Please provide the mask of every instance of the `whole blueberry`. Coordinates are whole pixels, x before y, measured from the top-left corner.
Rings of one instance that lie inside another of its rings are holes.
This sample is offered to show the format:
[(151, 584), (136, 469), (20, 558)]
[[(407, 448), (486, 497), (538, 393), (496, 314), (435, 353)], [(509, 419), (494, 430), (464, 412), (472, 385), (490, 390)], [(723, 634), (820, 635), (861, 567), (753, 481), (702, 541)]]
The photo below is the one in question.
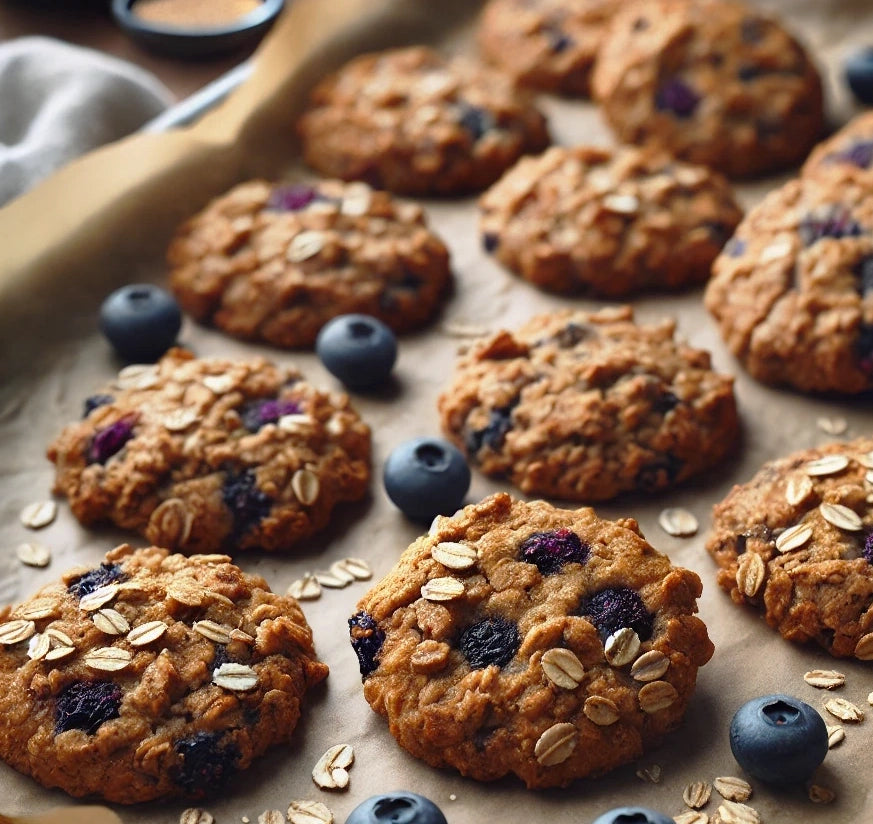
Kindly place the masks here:
[(352, 388), (372, 387), (385, 381), (391, 372), (397, 357), (397, 342), (393, 331), (376, 318), (361, 314), (349, 314), (332, 318), (319, 332), (316, 342), (316, 351), (324, 366), (345, 385)]
[(854, 96), (861, 102), (868, 105), (873, 105), (873, 47), (867, 46), (851, 53), (846, 59), (844, 65), (845, 79)]
[(397, 791), (385, 794), (372, 796), (354, 808), (346, 820), (346, 824), (448, 824), (445, 816), (435, 804), (425, 797), (409, 791)]
[(608, 811), (600, 815), (592, 824), (673, 824), (673, 818), (652, 809), (640, 807), (620, 807)]
[(828, 751), (828, 735), (825, 722), (813, 707), (791, 696), (780, 694), (774, 694), (756, 698), (741, 706), (732, 719), (729, 732), (731, 749), (735, 758), (742, 768), (752, 776), (766, 782), (777, 784), (801, 783), (808, 778), (824, 759)]
[(471, 473), (461, 452), (452, 444), (440, 438), (432, 437), (422, 437), (402, 443), (393, 450), (384, 464), (383, 481), (387, 493), (392, 502), (411, 519), (427, 522), (438, 514), (451, 514), (460, 507), (469, 488)]
[(182, 314), (176, 299), (165, 290), (150, 284), (134, 284), (125, 286), (111, 293), (104, 301), (100, 309), (99, 320), (100, 329), (118, 354), (127, 361), (150, 362), (156, 360), (174, 344), (182, 324)]

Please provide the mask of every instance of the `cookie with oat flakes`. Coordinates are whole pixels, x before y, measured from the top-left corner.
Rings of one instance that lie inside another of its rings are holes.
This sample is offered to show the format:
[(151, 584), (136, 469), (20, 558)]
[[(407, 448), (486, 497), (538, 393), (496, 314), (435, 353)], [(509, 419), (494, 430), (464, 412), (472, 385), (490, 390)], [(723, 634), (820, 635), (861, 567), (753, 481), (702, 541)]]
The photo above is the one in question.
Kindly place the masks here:
[(500, 492), (449, 517), (437, 517), (429, 532), (407, 548), (392, 571), (361, 600), (349, 623), (351, 642), (359, 660), (365, 698), (376, 712), (386, 717), (392, 734), (403, 748), (435, 767), (450, 766), (480, 781), (515, 774), (531, 788), (564, 786), (581, 777), (604, 772), (639, 757), (680, 723), (694, 688), (698, 670), (714, 652), (704, 624), (694, 615), (702, 584), (695, 573), (671, 566), (669, 559), (647, 543), (634, 519), (602, 520), (590, 509), (560, 510), (543, 501), (524, 503)]
[(328, 394), (305, 382), (295, 369), (279, 367), (260, 357), (249, 360), (197, 359), (184, 350), (173, 349), (155, 365), (126, 367), (114, 382), (86, 400), (83, 420), (67, 425), (47, 450), (56, 467), (55, 491), (68, 498), (73, 513), (85, 526), (106, 522), (144, 534), (152, 543), (186, 552), (253, 550), (284, 551), (326, 525), (337, 504), (360, 499), (366, 493), (370, 472), (370, 432), (344, 394)]
[(736, 447), (739, 427), (732, 378), (712, 372), (709, 353), (674, 340), (675, 323), (668, 319), (653, 325), (636, 325), (630, 306), (597, 311), (565, 310), (534, 317), (515, 332), (502, 331), (476, 343), (460, 357), (453, 380), (438, 401), (443, 430), (486, 475), (508, 478), (526, 494), (581, 501), (607, 499), (626, 491), (652, 492), (678, 483), (718, 463)]
[(420, 195), (448, 195), (482, 190), (495, 180), (524, 153), (543, 150), (549, 141), (545, 120), (528, 94), (520, 90), (509, 77), (464, 58), (446, 59), (430, 48), (415, 46), (359, 56), (316, 86), (312, 93), (309, 107), (298, 123), (306, 162), (322, 174), (347, 180), (361, 180), (393, 192)]
[(200, 798), (222, 790), (234, 774), (276, 744), (290, 741), (307, 690), (327, 677), (328, 668), (316, 658), (310, 629), (295, 599), (273, 594), (262, 577), (245, 574), (224, 555), (181, 556), (156, 547), (135, 550), (125, 544), (111, 551), (97, 568), (72, 570), (22, 604), (0, 610), (0, 758), (46, 787), (58, 787), (75, 796), (96, 796), (124, 805), (173, 796)]
[(814, 642), (835, 656), (873, 661), (873, 508), (870, 479), (873, 468), (873, 439), (867, 437), (800, 451), (766, 463), (750, 481), (733, 487), (725, 499), (714, 507), (712, 530), (706, 547), (719, 567), (717, 581), (736, 604), (752, 606), (764, 612), (767, 623), (791, 642)]
[(711, 265), (743, 215), (725, 178), (707, 168), (679, 162), (662, 152), (626, 147), (613, 150), (581, 146), (572, 148), (553, 147), (540, 156), (523, 158), (479, 199), (480, 225), (484, 247), (506, 266), (541, 288), (560, 293), (589, 292), (600, 296), (617, 297), (648, 289), (667, 290), (702, 282), (709, 277)]
[(418, 329), (433, 317), (449, 293), (452, 280), (448, 252), (441, 240), (428, 229), (422, 208), (412, 202), (400, 201), (365, 184), (326, 180), (311, 183), (281, 184), (258, 180), (239, 184), (181, 225), (167, 251), (171, 286), (183, 308), (200, 322), (209, 323), (238, 338), (264, 341), (280, 347), (311, 347), (323, 325), (340, 314), (361, 313), (379, 318), (398, 333)]

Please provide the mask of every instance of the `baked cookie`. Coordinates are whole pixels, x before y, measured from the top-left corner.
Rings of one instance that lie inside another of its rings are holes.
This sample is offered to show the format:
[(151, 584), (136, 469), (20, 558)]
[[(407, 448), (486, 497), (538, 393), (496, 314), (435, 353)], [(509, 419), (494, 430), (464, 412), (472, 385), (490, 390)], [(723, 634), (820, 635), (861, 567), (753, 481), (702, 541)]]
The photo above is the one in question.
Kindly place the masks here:
[(664, 153), (634, 148), (605, 149), (589, 147), (552, 147), (541, 156), (523, 158), (481, 197), (479, 204), (483, 245), (503, 264), (541, 288), (560, 293), (590, 292), (601, 296), (616, 297), (649, 289), (673, 289), (707, 280), (712, 263), (743, 215), (726, 180), (707, 168), (678, 162)]
[(322, 325), (337, 315), (360, 312), (377, 317), (399, 333), (419, 328), (435, 314), (448, 292), (452, 279), (446, 247), (427, 227), (423, 211), (417, 204), (399, 201), (362, 183), (331, 181), (302, 184), (275, 184), (260, 180), (238, 185), (181, 226), (169, 248), (170, 284), (184, 309), (199, 321), (213, 324), (235, 337), (265, 341), (281, 347), (311, 347)]
[(756, 379), (769, 384), (787, 384), (804, 391), (856, 393), (873, 388), (873, 208), (868, 189), (855, 175), (835, 170), (829, 178), (796, 178), (773, 192), (750, 211), (713, 265), (713, 274), (704, 294), (705, 305), (718, 322), (729, 348)]
[(532, 98), (520, 90), (508, 76), (459, 57), (449, 61), (427, 47), (416, 46), (360, 56), (318, 84), (312, 92), (310, 108), (299, 121), (305, 162), (323, 174), (344, 179), (360, 179), (397, 193), (446, 195), (482, 190), (524, 153), (543, 150), (549, 141), (545, 120), (533, 105)]
[(696, 573), (671, 566), (669, 559), (647, 543), (634, 519), (602, 520), (589, 508), (563, 511), (541, 500), (526, 504), (500, 492), (447, 518), (439, 516), (429, 531), (405, 551), (392, 571), (362, 599), (349, 623), (351, 642), (359, 659), (366, 699), (375, 711), (387, 717), (390, 731), (402, 747), (435, 767), (451, 766), (477, 780), (493, 780), (513, 772), (531, 788), (563, 786), (580, 777), (602, 773), (636, 758), (679, 724), (694, 688), (697, 670), (714, 652), (704, 624), (693, 615), (702, 586)]
[(858, 115), (832, 136), (815, 147), (801, 170), (802, 176), (828, 178), (833, 176), (835, 170), (853, 172), (865, 179), (868, 185), (873, 185), (873, 112), (868, 111)]
[(873, 509), (870, 478), (873, 467), (873, 438), (864, 438), (799, 452), (768, 463), (746, 484), (734, 486), (728, 496), (714, 508), (712, 533), (706, 545), (719, 567), (718, 582), (737, 604), (748, 604), (764, 611), (767, 623), (789, 641), (815, 642), (835, 656), (873, 660)]
[(85, 525), (107, 522), (142, 533), (153, 543), (186, 552), (251, 549), (284, 550), (326, 525), (336, 503), (362, 498), (369, 481), (370, 432), (343, 394), (327, 394), (306, 383), (295, 369), (280, 368), (261, 358), (244, 361), (196, 358), (176, 348), (154, 365), (125, 367), (112, 384), (86, 400), (83, 420), (68, 425), (48, 448), (48, 456), (56, 465), (55, 492), (68, 497), (73, 514)]
[(739, 427), (732, 378), (712, 372), (709, 354), (674, 340), (675, 323), (670, 319), (648, 326), (636, 326), (629, 306), (592, 312), (566, 310), (534, 317), (516, 332), (501, 331), (472, 345), (460, 358), (453, 381), (438, 400), (443, 430), (487, 476), (507, 477), (526, 494), (581, 501), (609, 499), (624, 491), (652, 492), (680, 482), (717, 463), (736, 447)]
[(685, 160), (712, 166), (732, 177), (750, 177), (769, 173), (799, 164), (822, 134), (824, 122), (821, 77), (805, 50), (776, 20), (747, 5), (729, 0), (632, 0), (615, 17), (599, 53), (592, 80), (593, 93), (611, 127), (622, 142), (655, 145)]
[(126, 544), (111, 550), (98, 568), (72, 570), (21, 605), (0, 609), (0, 758), (46, 787), (58, 787), (75, 796), (100, 796), (109, 801), (127, 804), (171, 796), (202, 797), (222, 789), (231, 777), (272, 746), (289, 740), (300, 716), (306, 690), (326, 678), (329, 669), (316, 658), (310, 629), (295, 599), (272, 594), (263, 578), (245, 574), (224, 555), (182, 556), (154, 547), (136, 551)]
[(620, 0), (490, 0), (482, 12), (477, 31), (479, 50), (487, 60), (525, 86), (572, 96), (588, 96), (590, 91), (590, 76), (596, 54), (611, 16), (621, 5)]

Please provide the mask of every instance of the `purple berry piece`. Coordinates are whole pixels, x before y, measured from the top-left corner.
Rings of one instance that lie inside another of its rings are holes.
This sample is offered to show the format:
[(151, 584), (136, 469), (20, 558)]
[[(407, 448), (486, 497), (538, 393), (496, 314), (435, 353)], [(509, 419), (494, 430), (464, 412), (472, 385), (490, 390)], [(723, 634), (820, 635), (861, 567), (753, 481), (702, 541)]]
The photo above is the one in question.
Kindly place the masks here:
[(103, 563), (99, 567), (88, 572), (75, 579), (68, 585), (67, 589), (74, 597), (81, 598), (108, 584), (124, 580), (126, 577), (119, 565)]
[(823, 238), (841, 239), (847, 237), (853, 237), (861, 235), (864, 230), (852, 217), (850, 210), (839, 204), (833, 205), (809, 214), (801, 221), (798, 231), (805, 246), (810, 246)]
[(582, 341), (596, 336), (596, 331), (589, 325), (570, 322), (555, 335), (555, 340), (561, 348), (572, 348)]
[(111, 457), (120, 451), (125, 444), (133, 437), (133, 421), (129, 418), (123, 418), (108, 426), (97, 430), (88, 448), (87, 457), (89, 463), (98, 463), (103, 464)]
[(222, 490), (222, 497), (224, 502), (232, 512), (234, 524), (234, 532), (236, 536), (241, 535), (268, 515), (271, 507), (271, 499), (257, 487), (254, 472), (249, 469), (245, 469), (239, 472), (227, 471)]
[(78, 728), (91, 736), (105, 721), (119, 717), (122, 694), (122, 687), (110, 682), (94, 682), (74, 681), (61, 691), (56, 699), (55, 716), (55, 734)]
[(861, 169), (869, 168), (873, 162), (873, 140), (861, 140), (853, 142), (847, 149), (829, 154), (826, 159), (831, 162), (844, 162), (849, 163)]
[(486, 252), (492, 253), (499, 247), (499, 236), (495, 233), (487, 232), (482, 235), (482, 245)]
[(221, 789), (228, 779), (235, 771), (240, 755), (238, 748), (230, 742), (221, 745), (222, 732), (200, 732), (188, 738), (176, 742), (174, 749), (180, 760), (172, 775), (175, 781), (190, 797), (202, 797)]
[(658, 394), (652, 405), (653, 411), (662, 414), (666, 414), (676, 408), (680, 404), (680, 399), (672, 392), (668, 390), (664, 390)]
[(379, 666), (376, 659), (385, 639), (385, 633), (377, 625), (373, 617), (364, 611), (359, 611), (348, 620), (351, 644), (357, 656), (362, 680)]
[(90, 413), (95, 409), (115, 402), (113, 396), (106, 394), (96, 394), (85, 399), (83, 406), (83, 412), (82, 417), (87, 418)]
[(240, 414), (244, 426), (251, 432), (258, 432), (260, 428), (269, 423), (276, 423), (282, 416), (296, 414), (301, 411), (299, 404), (291, 399), (268, 399), (250, 402), (244, 406)]
[(586, 564), (590, 554), (590, 547), (568, 528), (561, 528), (553, 531), (536, 532), (524, 540), (519, 551), (519, 559), (524, 562), (534, 564), (543, 575), (559, 573), (566, 563)]
[(499, 449), (507, 433), (512, 427), (511, 416), (512, 410), (518, 401), (510, 405), (491, 410), (488, 424), (483, 428), (469, 431), (465, 438), (465, 445), (469, 454), (474, 457), (483, 447), (494, 450)]
[(726, 244), (723, 251), (729, 256), (734, 258), (742, 256), (745, 252), (747, 248), (747, 242), (743, 239), (736, 237), (732, 237)]
[(638, 593), (631, 589), (623, 587), (603, 589), (586, 599), (580, 607), (580, 614), (590, 620), (604, 638), (622, 628), (631, 627), (643, 641), (651, 637), (653, 626), (653, 617), (646, 609)]
[(543, 34), (549, 44), (549, 48), (552, 53), (557, 54), (564, 52), (574, 43), (573, 39), (563, 31), (558, 25), (553, 23), (545, 26), (543, 29)]
[(635, 480), (637, 488), (646, 492), (653, 492), (673, 484), (682, 468), (682, 461), (671, 453), (667, 453), (646, 466), (639, 471)]
[(690, 117), (695, 111), (701, 99), (698, 93), (685, 81), (677, 77), (672, 77), (661, 84), (656, 93), (655, 102), (657, 109), (663, 111), (668, 111), (681, 118)]
[(869, 564), (873, 565), (873, 533), (867, 536), (862, 552), (862, 556)]
[(283, 186), (278, 186), (273, 189), (267, 203), (267, 208), (276, 211), (298, 211), (304, 209), (313, 202), (326, 199), (314, 187), (304, 184), (291, 184)]
[(486, 619), (470, 626), (464, 631), (460, 639), (460, 648), (472, 669), (483, 669), (491, 665), (502, 667), (514, 657), (520, 645), (520, 635), (515, 624), (501, 617)]
[(491, 112), (463, 101), (458, 102), (459, 115), (458, 120), (462, 127), (469, 132), (474, 142), (479, 140), (482, 136), (496, 126), (495, 118)]

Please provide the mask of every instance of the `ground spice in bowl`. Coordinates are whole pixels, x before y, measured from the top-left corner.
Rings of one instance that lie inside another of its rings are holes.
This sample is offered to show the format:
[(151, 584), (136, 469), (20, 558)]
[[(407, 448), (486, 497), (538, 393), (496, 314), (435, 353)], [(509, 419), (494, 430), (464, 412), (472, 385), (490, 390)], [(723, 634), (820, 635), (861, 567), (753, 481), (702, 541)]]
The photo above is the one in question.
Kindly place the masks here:
[(137, 0), (132, 7), (134, 14), (141, 19), (152, 23), (194, 27), (205, 27), (225, 25), (257, 9), (262, 4), (262, 0)]

